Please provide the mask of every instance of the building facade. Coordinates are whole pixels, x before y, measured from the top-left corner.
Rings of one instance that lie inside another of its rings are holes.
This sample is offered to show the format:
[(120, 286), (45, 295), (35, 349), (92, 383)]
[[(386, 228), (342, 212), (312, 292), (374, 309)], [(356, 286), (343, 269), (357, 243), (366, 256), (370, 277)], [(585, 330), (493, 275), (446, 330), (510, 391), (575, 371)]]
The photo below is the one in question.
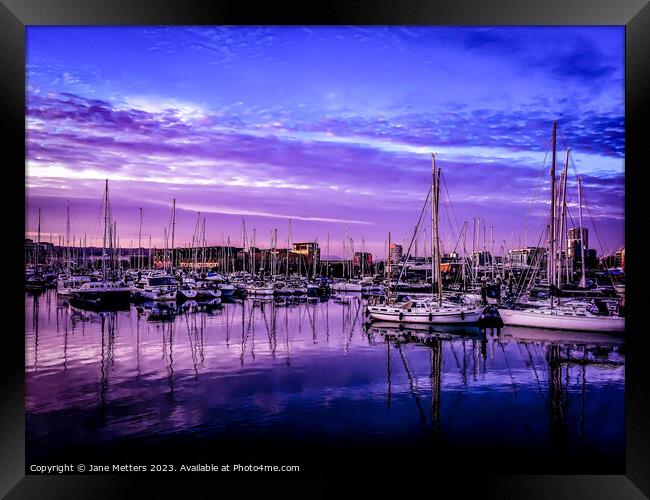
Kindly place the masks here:
[(510, 263), (516, 266), (527, 266), (540, 263), (545, 262), (546, 252), (546, 248), (542, 247), (527, 247), (525, 248), (509, 250), (508, 255)]
[(402, 260), (403, 254), (403, 246), (395, 243), (391, 243), (389, 250), (389, 257), (391, 264), (396, 265)]
[[(575, 260), (576, 256), (579, 262), (581, 252), (580, 249), (580, 228), (576, 227), (568, 229), (567, 247), (568, 257)], [(582, 242), (585, 253), (585, 255), (589, 248), (588, 229), (583, 227), (582, 230)]]

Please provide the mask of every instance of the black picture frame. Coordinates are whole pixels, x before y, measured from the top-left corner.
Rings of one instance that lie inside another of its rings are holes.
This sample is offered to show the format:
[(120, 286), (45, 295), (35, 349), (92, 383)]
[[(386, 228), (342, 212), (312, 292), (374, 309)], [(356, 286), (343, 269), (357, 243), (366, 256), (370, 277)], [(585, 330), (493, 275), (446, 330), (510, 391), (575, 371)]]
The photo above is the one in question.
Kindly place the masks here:
[[(509, 476), (505, 469), (502, 476), (485, 476), (475, 485), (489, 497), (510, 498), (640, 498), (650, 496), (650, 408), (644, 356), (648, 341), (642, 323), (643, 238), (648, 222), (643, 222), (644, 140), (642, 122), (649, 115), (648, 96), (650, 77), (650, 7), (647, 0), (587, 0), (531, 2), (515, 0), (433, 2), (425, 1), (326, 2), (318, 5), (284, 6), (269, 3), (252, 6), (244, 2), (226, 1), (215, 2), (156, 0), (125, 1), (79, 0), (0, 0), (0, 97), (5, 144), (3, 162), (6, 237), (10, 243), (5, 268), (8, 287), (6, 310), (7, 320), (2, 343), (2, 404), (0, 432), (0, 494), (9, 498), (79, 498), (123, 495), (137, 482), (150, 481), (166, 488), (177, 476), (25, 476), (24, 359), (22, 269), (13, 263), (21, 262), (24, 221), (13, 215), (25, 201), (24, 193), (25, 127), (25, 25), (301, 24), (371, 25), (388, 24), (461, 25), (624, 25), (626, 30), (626, 89), (625, 93), (626, 193), (627, 299), (626, 344), (626, 475), (578, 476)], [(459, 464), (459, 473), (480, 475), (480, 464), (473, 463), (470, 470)], [(255, 477), (243, 474), (238, 480), (250, 483)], [(329, 470), (328, 477), (335, 481), (338, 472)], [(382, 465), (378, 465), (378, 473), (386, 474)]]

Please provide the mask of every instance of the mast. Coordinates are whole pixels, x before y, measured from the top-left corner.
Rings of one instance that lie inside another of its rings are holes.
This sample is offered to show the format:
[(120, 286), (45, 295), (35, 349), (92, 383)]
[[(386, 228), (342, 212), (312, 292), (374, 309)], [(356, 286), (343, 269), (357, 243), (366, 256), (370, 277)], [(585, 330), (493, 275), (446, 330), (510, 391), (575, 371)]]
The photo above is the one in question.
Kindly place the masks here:
[[(547, 265), (548, 269), (548, 280), (550, 286), (555, 282), (555, 216), (556, 194), (556, 181), (555, 177), (556, 157), (556, 143), (557, 121), (554, 121), (552, 127), (552, 157), (550, 174), (551, 180), (551, 207), (549, 231), (549, 252)], [(552, 309), (554, 305), (553, 294), (550, 294), (550, 306)]]
[(227, 239), (227, 255), (226, 266), (228, 269), (232, 263), (232, 271), (235, 271), (235, 268), (236, 262), (231, 263), (230, 261), (232, 257), (231, 252), (230, 236), (228, 236)]
[(463, 261), (461, 266), (461, 270), (463, 287), (463, 291), (467, 290), (466, 283), (466, 267), (467, 263), (466, 256), (466, 247), (467, 225), (468, 221), (465, 219), (463, 226)]
[(479, 264), (480, 260), (478, 257), (478, 245), (480, 226), (480, 218), (474, 216), (473, 233), (472, 261), (473, 275), (473, 281), (476, 281), (478, 278)]
[(490, 257), (491, 271), (492, 279), (494, 282), (495, 276), (495, 272), (494, 251), (494, 244), (493, 225), (491, 225), (490, 228)]
[(318, 260), (319, 254), (319, 250), (317, 253), (318, 243), (318, 237), (316, 237), (314, 243), (313, 265), (313, 274), (312, 279), (316, 280), (315, 279), (317, 274), (316, 269), (317, 271), (317, 265), (319, 264)]
[(39, 259), (40, 248), (41, 232), (41, 209), (39, 206), (38, 213), (38, 221), (37, 238), (37, 242), (35, 256), (35, 265), (36, 269), (38, 269)]
[(431, 153), (432, 161), (432, 171), (431, 194), (431, 223), (432, 227), (431, 236), (431, 247), (432, 251), (431, 268), (431, 281), (432, 287), (431, 291), (433, 297), (434, 294), (434, 281), (437, 277), (435, 273), (436, 266), (435, 265), (435, 259), (438, 257), (435, 255), (436, 243), (436, 239), (435, 206), (435, 179), (436, 175), (435, 158), (435, 154)]
[(586, 286), (585, 263), (584, 251), (583, 230), (582, 210), (581, 195), (581, 178), (579, 177), (577, 178), (578, 186), (578, 196), (579, 218), (580, 243), (581, 259), (581, 278), (579, 284), (579, 286), (583, 288)]
[(168, 228), (164, 227), (164, 246), (163, 263), (163, 267), (166, 271), (167, 269), (168, 247), (168, 242), (167, 229)]
[(256, 247), (255, 249), (256, 241), (256, 228), (253, 228), (253, 236), (251, 252), (251, 273), (254, 279), (256, 276)]
[(432, 271), (432, 274), (434, 270), (437, 283), (438, 306), (442, 306), (442, 289), (440, 265), (440, 247), (438, 221), (438, 213), (440, 169), (436, 168), (435, 161), (435, 153), (432, 153), (432, 227), (433, 239), (432, 243), (435, 250), (435, 267)]
[(564, 164), (564, 173), (562, 174), (562, 178), (560, 186), (561, 191), (560, 192), (562, 210), (559, 221), (560, 229), (558, 236), (560, 240), (558, 261), (557, 278), (557, 283), (558, 289), (562, 284), (562, 250), (564, 246), (565, 239), (564, 234), (566, 230), (566, 185), (568, 176), (569, 164), (569, 151), (568, 147), (566, 151), (566, 156)]
[[(111, 267), (111, 271), (116, 271), (116, 259), (117, 237), (116, 222), (113, 222), (111, 226), (112, 228), (110, 243)], [(110, 218), (110, 212), (109, 215)]]
[(197, 223), (196, 221), (195, 229), (192, 240), (192, 271), (196, 272), (198, 264), (198, 252), (199, 242), (201, 227), (201, 217), (200, 212), (197, 212)]
[(202, 228), (202, 269), (205, 270), (207, 262), (206, 249), (206, 242), (205, 221), (205, 217), (203, 217)]
[(330, 253), (330, 235), (328, 231), (327, 236), (327, 262), (326, 277), (329, 278), (330, 258), (331, 260)]
[(106, 279), (106, 249), (108, 226), (108, 178), (105, 182), (104, 207), (104, 230), (102, 248), (102, 279), (105, 283)]
[(172, 217), (171, 240), (171, 256), (170, 269), (172, 274), (174, 274), (175, 256), (175, 249), (174, 245), (175, 241), (175, 235), (176, 213), (176, 201), (173, 197), (172, 213)]
[(287, 245), (286, 266), (286, 280), (290, 279), (289, 278), (289, 257), (290, 249), (291, 227), (291, 219), (289, 219), (288, 226), (287, 241)]
[(140, 206), (139, 211), (139, 222), (138, 245), (138, 269), (143, 269), (142, 254), (142, 250), (141, 252), (142, 244), (141, 242), (142, 236), (143, 210)]
[(67, 209), (66, 232), (66, 236), (67, 240), (66, 247), (66, 265), (67, 273), (70, 274), (70, 212), (69, 199), (67, 202)]
[(388, 278), (387, 301), (389, 305), (391, 301), (391, 259), (390, 255), (391, 243), (391, 234), (389, 231), (388, 235), (387, 258), (387, 262), (388, 266), (387, 267)]
[(349, 265), (350, 273), (349, 277), (352, 278), (354, 277), (354, 271), (355, 273), (354, 264), (354, 256), (355, 252), (354, 247), (354, 241), (350, 236), (349, 241)]
[(278, 271), (278, 256), (277, 245), (278, 247), (277, 238), (277, 228), (274, 228), (273, 243), (273, 271), (272, 271), (274, 276), (277, 275)]

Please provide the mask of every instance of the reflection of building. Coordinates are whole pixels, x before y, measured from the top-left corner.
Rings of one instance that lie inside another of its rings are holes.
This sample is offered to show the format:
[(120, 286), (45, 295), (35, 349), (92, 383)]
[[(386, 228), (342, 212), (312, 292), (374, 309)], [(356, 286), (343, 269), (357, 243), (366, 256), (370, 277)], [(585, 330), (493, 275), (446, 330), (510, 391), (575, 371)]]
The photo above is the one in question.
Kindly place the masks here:
[(531, 265), (538, 262), (546, 256), (546, 248), (542, 247), (525, 247), (527, 248), (509, 250), (508, 254), (510, 262), (515, 265)]
[[(581, 258), (580, 245), (580, 228), (575, 227), (568, 230), (568, 237), (567, 241), (568, 249), (568, 257), (574, 259), (574, 263), (577, 261), (579, 264)], [(582, 228), (582, 239), (585, 256), (589, 247), (588, 242), (588, 228)]]
[(403, 253), (403, 249), (402, 245), (391, 243), (389, 250), (389, 259), (392, 264), (396, 264), (402, 260)]

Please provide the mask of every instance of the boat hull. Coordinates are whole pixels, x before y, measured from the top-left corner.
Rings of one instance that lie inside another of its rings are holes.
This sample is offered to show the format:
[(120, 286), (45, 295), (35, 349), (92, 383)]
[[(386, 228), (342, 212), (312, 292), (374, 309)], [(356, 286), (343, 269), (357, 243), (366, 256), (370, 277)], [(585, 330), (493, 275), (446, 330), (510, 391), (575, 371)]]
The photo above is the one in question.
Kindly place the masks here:
[(625, 318), (616, 316), (579, 316), (565, 315), (555, 312), (536, 312), (507, 309), (499, 309), (499, 313), (505, 325), (510, 326), (521, 326), (551, 329), (580, 331), (601, 332), (623, 332), (625, 329)]
[(77, 291), (72, 293), (71, 298), (71, 302), (73, 305), (86, 306), (93, 306), (100, 307), (107, 306), (127, 306), (130, 301), (130, 289), (115, 289), (117, 290), (93, 291)]
[(177, 292), (174, 290), (137, 290), (133, 292), (133, 299), (141, 301), (172, 301), (176, 300), (177, 296)]
[(235, 292), (235, 287), (231, 285), (224, 286), (223, 285), (219, 286), (219, 288), (220, 293), (221, 291), (221, 296), (226, 297), (232, 297)]
[(196, 295), (196, 299), (199, 300), (210, 300), (218, 298), (222, 295), (221, 291), (217, 290), (197, 290)]
[(194, 300), (198, 297), (198, 293), (194, 290), (182, 290), (184, 291), (178, 290), (175, 297), (176, 301)]
[(251, 288), (247, 290), (248, 294), (258, 296), (270, 296), (274, 295), (274, 290), (270, 288), (266, 289)]
[(359, 284), (349, 283), (335, 283), (329, 286), (333, 290), (340, 291), (357, 292), (361, 292), (363, 287)]
[(368, 306), (368, 315), (373, 320), (403, 323), (442, 324), (473, 324), (478, 322), (484, 308), (463, 309), (453, 308), (449, 310), (436, 311), (432, 312), (422, 311), (415, 312), (401, 311), (396, 309), (378, 306)]

